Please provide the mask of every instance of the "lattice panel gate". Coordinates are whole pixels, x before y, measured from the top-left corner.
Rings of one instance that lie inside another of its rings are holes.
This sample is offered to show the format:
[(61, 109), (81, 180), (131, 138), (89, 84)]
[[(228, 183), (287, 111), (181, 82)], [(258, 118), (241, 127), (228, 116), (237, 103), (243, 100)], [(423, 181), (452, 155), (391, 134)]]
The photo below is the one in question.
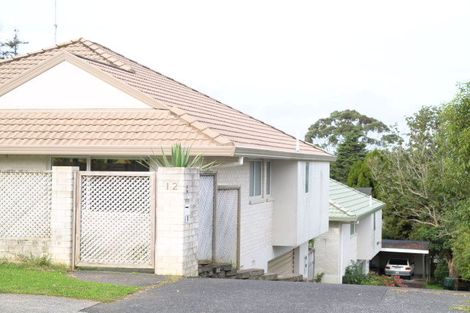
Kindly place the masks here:
[(154, 173), (148, 172), (78, 172), (78, 184), (76, 246), (76, 266), (97, 266), (143, 268), (154, 268), (155, 206), (155, 178)]
[(52, 199), (52, 173), (49, 171), (5, 171), (0, 173), (0, 238), (14, 239), (37, 238), (50, 238), (50, 222)]
[(239, 260), (239, 189), (226, 188), (219, 186), (217, 193), (217, 204), (215, 212), (214, 241), (214, 261), (226, 263), (231, 263), (236, 266), (238, 266)]
[(200, 175), (200, 182), (199, 203), (200, 201), (199, 214), (198, 239), (198, 260), (212, 260), (213, 238), (214, 211), (215, 185), (215, 175)]

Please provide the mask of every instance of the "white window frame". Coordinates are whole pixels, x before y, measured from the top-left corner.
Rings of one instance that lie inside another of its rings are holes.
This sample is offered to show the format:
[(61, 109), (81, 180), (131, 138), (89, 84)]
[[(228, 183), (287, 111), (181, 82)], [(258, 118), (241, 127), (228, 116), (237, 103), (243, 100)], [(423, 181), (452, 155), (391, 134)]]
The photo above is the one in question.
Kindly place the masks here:
[[(263, 199), (264, 195), (264, 183), (263, 185), (264, 177), (264, 172), (263, 168), (265, 163), (261, 160), (254, 160), (250, 162), (249, 175), (249, 195), (250, 199)], [(260, 194), (255, 194), (255, 180), (256, 182), (255, 175), (255, 164), (259, 162), (260, 166), (261, 176), (259, 180), (260, 184)]]
[(350, 236), (352, 237), (356, 235), (357, 234), (356, 223), (357, 222), (354, 222), (350, 223)]
[(272, 192), (272, 165), (271, 161), (266, 161), (265, 164), (265, 181), (266, 179), (265, 188), (265, 192), (266, 196), (270, 196)]

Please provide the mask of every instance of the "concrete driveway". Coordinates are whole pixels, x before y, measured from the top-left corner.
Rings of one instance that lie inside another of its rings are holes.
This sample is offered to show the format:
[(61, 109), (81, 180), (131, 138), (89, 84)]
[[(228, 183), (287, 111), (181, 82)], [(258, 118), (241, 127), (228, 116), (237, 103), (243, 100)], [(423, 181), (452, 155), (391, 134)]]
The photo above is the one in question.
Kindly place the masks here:
[(71, 313), (77, 313), (82, 309), (89, 307), (97, 303), (92, 301), (71, 299), (67, 298), (30, 295), (6, 294), (0, 294), (0, 312), (3, 313)]
[(153, 288), (120, 301), (108, 304), (98, 304), (81, 311), (89, 313), (126, 312), (141, 313), (160, 312), (171, 313), (175, 312), (210, 313), (214, 312), (243, 313), (255, 312), (260, 313), (311, 312), (345, 312), (352, 313), (375, 312), (398, 313), (408, 312), (412, 313), (423, 312), (453, 312), (452, 308), (467, 303), (470, 299), (470, 294), (444, 291), (423, 290), (350, 285), (335, 285), (304, 283), (211, 279), (187, 279), (174, 284), (170, 284), (157, 288)]

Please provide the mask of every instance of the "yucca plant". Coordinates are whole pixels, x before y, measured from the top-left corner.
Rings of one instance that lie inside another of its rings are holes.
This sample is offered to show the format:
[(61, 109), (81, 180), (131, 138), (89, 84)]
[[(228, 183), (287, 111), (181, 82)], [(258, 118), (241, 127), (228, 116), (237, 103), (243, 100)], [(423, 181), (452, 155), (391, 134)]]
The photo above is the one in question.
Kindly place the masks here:
[(202, 171), (206, 171), (217, 165), (216, 162), (205, 163), (202, 155), (198, 154), (192, 157), (191, 156), (191, 147), (184, 147), (180, 144), (174, 144), (171, 149), (171, 156), (167, 156), (164, 152), (162, 147), (162, 156), (149, 156), (141, 161), (141, 163), (151, 168), (164, 167), (198, 168)]

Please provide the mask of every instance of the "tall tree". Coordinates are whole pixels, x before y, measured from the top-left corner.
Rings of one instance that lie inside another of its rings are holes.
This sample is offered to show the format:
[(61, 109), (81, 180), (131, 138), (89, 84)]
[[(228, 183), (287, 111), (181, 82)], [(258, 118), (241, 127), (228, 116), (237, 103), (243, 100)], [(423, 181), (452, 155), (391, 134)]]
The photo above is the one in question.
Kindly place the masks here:
[(29, 43), (27, 42), (19, 39), (19, 31), (15, 28), (14, 33), (14, 34), (12, 38), (5, 41), (1, 41), (0, 44), (0, 59), (3, 59), (16, 56), (18, 53), (20, 45), (27, 44)]
[(367, 153), (368, 149), (380, 146), (381, 147), (397, 142), (400, 138), (395, 132), (382, 122), (374, 118), (369, 117), (354, 110), (333, 111), (328, 118), (324, 118), (319, 120), (310, 126), (305, 137), (306, 141), (314, 143), (335, 153), (337, 157), (337, 161), (332, 164), (331, 171), (332, 178), (347, 184), (349, 172), (354, 163), (362, 161)]

